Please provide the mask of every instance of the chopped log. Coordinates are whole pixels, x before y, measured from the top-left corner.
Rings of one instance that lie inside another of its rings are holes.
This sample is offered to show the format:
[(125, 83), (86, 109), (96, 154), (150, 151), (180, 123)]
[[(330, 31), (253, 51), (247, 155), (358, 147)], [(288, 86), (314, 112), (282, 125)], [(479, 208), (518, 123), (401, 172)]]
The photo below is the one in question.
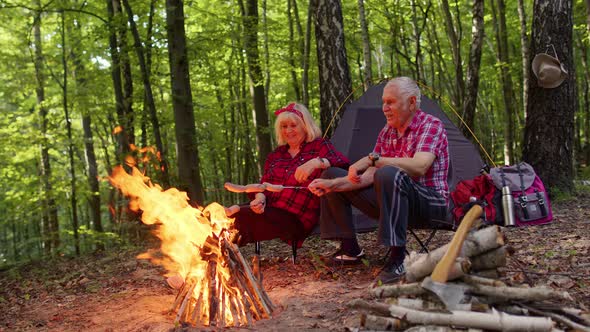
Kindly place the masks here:
[(384, 303), (376, 302), (370, 302), (363, 300), (359, 299), (355, 299), (349, 302), (348, 302), (347, 306), (357, 309), (361, 309), (369, 311), (381, 315), (389, 316), (390, 314), (389, 309), (390, 305)]
[(361, 316), (360, 323), (361, 327), (367, 330), (384, 331), (403, 331), (410, 325), (401, 319), (393, 318), (389, 317), (377, 316), (363, 313)]
[(503, 246), (498, 248), (482, 254), (477, 256), (471, 257), (472, 269), (475, 270), (487, 270), (494, 269), (498, 267), (506, 266), (507, 257), (510, 251), (507, 246)]
[(416, 296), (426, 293), (426, 290), (422, 288), (420, 283), (408, 283), (410, 284), (392, 285), (386, 285), (375, 288), (371, 290), (371, 294), (375, 297), (380, 298), (390, 297), (407, 296), (411, 295)]
[(252, 268), (253, 274), (260, 287), (262, 287), (262, 274), (260, 268), (260, 259), (258, 255), (254, 255), (252, 258)]
[(484, 285), (496, 287), (505, 287), (506, 285), (505, 283), (499, 280), (488, 278), (477, 276), (466, 274), (468, 275), (464, 275), (461, 279), (466, 283), (470, 285)]
[(253, 275), (252, 271), (239, 250), (235, 244), (224, 241), (226, 246), (229, 250), (228, 252), (230, 257), (235, 259), (239, 264), (247, 282), (251, 291), (253, 291), (253, 300), (264, 309), (265, 317), (270, 317), (270, 315), (272, 312), (272, 303), (267, 303), (261, 293), (265, 292), (258, 286), (258, 284)]
[[(459, 257), (451, 267), (450, 272), (449, 270), (448, 280), (454, 280), (461, 277), (466, 274), (470, 272), (471, 268), (471, 263), (469, 259), (464, 257)], [(414, 270), (411, 272), (407, 272), (405, 276), (406, 281), (411, 282), (418, 281), (416, 274), (412, 273), (418, 270)]]
[[(422, 325), (418, 326), (414, 326), (405, 330), (407, 332), (465, 332), (465, 330), (463, 329), (456, 329), (446, 326), (425, 325)], [(470, 328), (467, 332), (477, 332), (484, 331), (479, 329), (474, 329)]]
[(193, 295), (193, 291), (196, 285), (196, 282), (192, 282), (190, 287), (185, 296), (175, 318), (174, 323), (176, 324), (182, 321), (186, 321), (186, 319), (180, 319), (183, 317), (183, 313), (185, 316), (185, 310), (187, 309), (187, 305), (189, 301), (192, 297)]
[(216, 290), (216, 276), (217, 256), (215, 253), (211, 253), (209, 256), (207, 271), (206, 275), (208, 276), (209, 288), (209, 326), (216, 326), (216, 318), (218, 302), (218, 298)]
[[(498, 226), (491, 226), (477, 231), (469, 235), (463, 244), (462, 251), (462, 256), (471, 257), (479, 255), (485, 252), (499, 247), (505, 244), (504, 238)], [(412, 282), (420, 280), (426, 276), (431, 274), (437, 264), (444, 255), (448, 247), (448, 244), (434, 250), (427, 254), (419, 255), (415, 255), (405, 263), (406, 267), (406, 280)]]
[(515, 316), (498, 312), (486, 313), (459, 311), (453, 311), (449, 314), (427, 312), (423, 312), (394, 305), (390, 305), (390, 310), (391, 316), (406, 320), (411, 324), (454, 326), (499, 331), (552, 331), (554, 324), (551, 319), (543, 317), (529, 317)]
[(552, 299), (557, 299), (567, 301), (572, 301), (572, 299), (568, 292), (563, 292), (555, 291), (549, 288), (543, 287), (524, 288), (516, 287), (496, 287), (477, 284), (471, 285), (470, 286), (469, 292), (479, 295), (484, 295), (492, 299), (507, 300), (532, 301), (530, 302), (541, 301)]
[[(242, 293), (241, 299), (252, 298), (256, 295), (251, 291), (250, 286), (245, 279), (246, 278), (242, 270), (239, 269), (237, 264), (233, 261), (230, 261), (229, 264), (232, 274), (238, 285), (238, 287)], [(267, 317), (269, 316), (264, 314), (264, 307), (255, 305), (253, 308), (256, 317)], [(248, 306), (244, 308), (248, 311)]]
[(194, 282), (194, 280), (189, 280), (189, 282), (185, 282), (182, 287), (180, 291), (178, 292), (175, 300), (172, 306), (169, 311), (169, 313), (172, 313), (181, 303), (184, 299), (187, 293), (191, 287)]
[(199, 296), (197, 300), (194, 308), (192, 312), (191, 319), (190, 317), (189, 322), (197, 322), (197, 318), (198, 316), (200, 321), (202, 307), (201, 309), (202, 301), (202, 295), (204, 295), (200, 292), (199, 291)]
[[(446, 306), (442, 302), (438, 301), (433, 301), (420, 298), (406, 298), (400, 297), (398, 298), (388, 298), (386, 303), (400, 306), (411, 309), (425, 311), (447, 311)], [(463, 304), (459, 304), (454, 310), (472, 311), (483, 312), (487, 311), (490, 307), (486, 304), (472, 303), (467, 303)]]
[(233, 321), (233, 325), (236, 326), (240, 326), (241, 324), (241, 317), (238, 312), (237, 308), (234, 301), (235, 297), (234, 298), (233, 296), (228, 299), (229, 305), (229, 310), (230, 310)]
[(493, 279), (497, 279), (501, 276), (500, 275), (497, 269), (490, 269), (492, 270), (473, 271), (470, 272), (471, 275), (484, 278)]

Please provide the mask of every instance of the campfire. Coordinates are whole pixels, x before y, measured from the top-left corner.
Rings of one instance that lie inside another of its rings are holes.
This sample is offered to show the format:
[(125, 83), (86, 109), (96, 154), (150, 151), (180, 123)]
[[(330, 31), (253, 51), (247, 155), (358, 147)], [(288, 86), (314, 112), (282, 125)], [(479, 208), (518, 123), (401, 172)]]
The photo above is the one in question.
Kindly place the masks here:
[(142, 220), (145, 224), (158, 226), (155, 233), (161, 241), (161, 252), (165, 258), (161, 258), (151, 253), (142, 254), (137, 258), (147, 258), (167, 269), (167, 276), (181, 276), (182, 284), (169, 312), (176, 312), (175, 323), (223, 327), (228, 326), (251, 326), (254, 320), (269, 318), (273, 310), (273, 305), (260, 283), (260, 275), (256, 276), (234, 243), (237, 233), (232, 228), (233, 220), (227, 217), (223, 206), (213, 203), (204, 208), (195, 208), (189, 205), (186, 193), (173, 188), (164, 191), (160, 186), (151, 183), (137, 168), (133, 167), (130, 175), (122, 167), (118, 166), (113, 171), (109, 179), (112, 185), (121, 190), (123, 194), (130, 198), (129, 208), (134, 211), (142, 210)]

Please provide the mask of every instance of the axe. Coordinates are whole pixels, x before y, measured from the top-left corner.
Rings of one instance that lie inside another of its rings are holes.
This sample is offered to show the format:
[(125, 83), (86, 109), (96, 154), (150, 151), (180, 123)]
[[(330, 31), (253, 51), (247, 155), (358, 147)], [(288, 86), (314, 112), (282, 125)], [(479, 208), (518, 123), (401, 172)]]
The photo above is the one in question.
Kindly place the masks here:
[(468, 233), (475, 221), (482, 215), (483, 211), (482, 207), (478, 205), (474, 205), (467, 213), (464, 217), (454, 235), (445, 254), (435, 267), (430, 277), (425, 278), (422, 283), (422, 287), (431, 291), (446, 305), (448, 309), (458, 309), (464, 297), (465, 293), (469, 288), (468, 286), (456, 284), (447, 284), (447, 282), (451, 268), (459, 254), (463, 243)]

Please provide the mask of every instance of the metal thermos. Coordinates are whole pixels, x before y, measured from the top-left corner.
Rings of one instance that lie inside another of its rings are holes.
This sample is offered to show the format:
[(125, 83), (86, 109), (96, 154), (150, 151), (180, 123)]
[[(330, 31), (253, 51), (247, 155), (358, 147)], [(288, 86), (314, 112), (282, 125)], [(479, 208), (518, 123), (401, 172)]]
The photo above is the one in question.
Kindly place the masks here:
[(504, 221), (504, 225), (507, 227), (512, 227), (516, 226), (514, 214), (514, 205), (512, 194), (509, 186), (503, 186), (502, 189), (502, 205)]

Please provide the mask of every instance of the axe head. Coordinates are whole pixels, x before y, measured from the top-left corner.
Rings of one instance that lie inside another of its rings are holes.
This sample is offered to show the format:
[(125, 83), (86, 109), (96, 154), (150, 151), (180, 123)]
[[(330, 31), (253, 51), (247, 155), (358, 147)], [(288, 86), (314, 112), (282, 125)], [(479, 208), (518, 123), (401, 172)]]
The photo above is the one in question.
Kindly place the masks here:
[(423, 281), (421, 285), (423, 288), (428, 290), (435, 294), (445, 305), (448, 310), (465, 310), (469, 301), (470, 296), (466, 295), (469, 290), (469, 286), (455, 283), (442, 283), (433, 281), (430, 277), (426, 277)]

